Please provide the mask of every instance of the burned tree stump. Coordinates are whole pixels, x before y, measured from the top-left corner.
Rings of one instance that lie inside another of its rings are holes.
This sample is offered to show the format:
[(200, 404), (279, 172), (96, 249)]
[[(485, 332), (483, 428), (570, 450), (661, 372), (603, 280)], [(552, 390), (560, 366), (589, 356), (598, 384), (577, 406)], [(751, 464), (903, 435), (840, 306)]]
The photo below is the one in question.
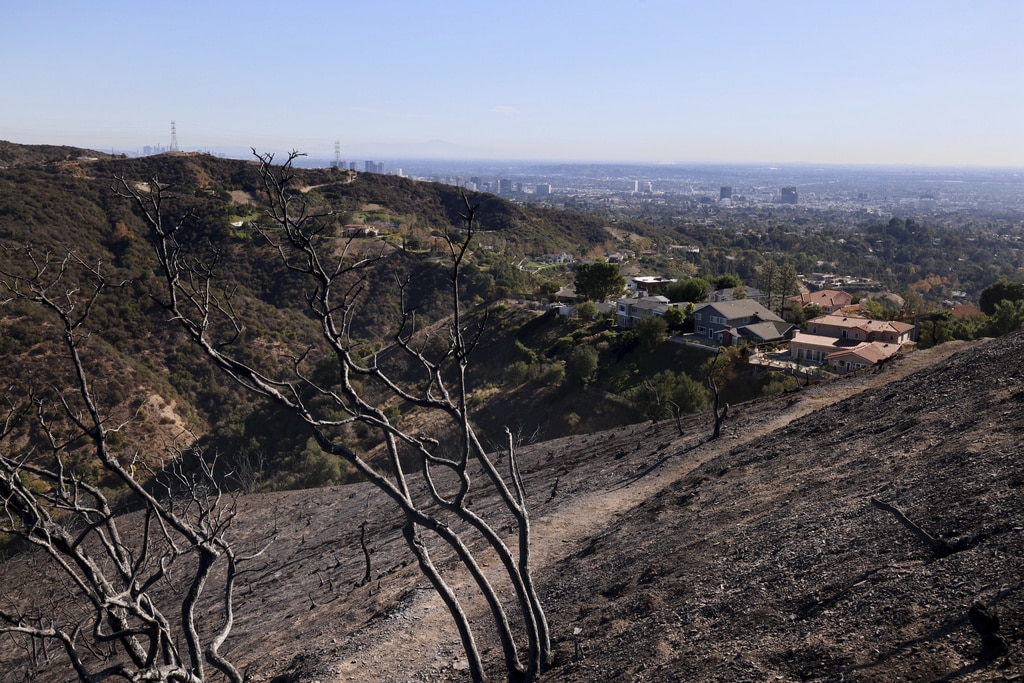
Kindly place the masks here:
[(931, 549), (936, 559), (944, 558), (956, 551), (950, 544), (943, 540), (933, 537), (929, 533), (906, 517), (904, 513), (894, 506), (888, 503), (872, 497), (869, 502), (874, 507), (890, 513), (904, 526), (912, 532), (921, 540), (925, 542)]
[(982, 649), (980, 657), (983, 660), (991, 660), (1007, 653), (1007, 644), (998, 632), (1000, 627), (999, 620), (995, 614), (991, 613), (979, 602), (975, 601), (971, 606), (968, 612), (968, 619), (971, 625), (981, 638), (982, 644)]

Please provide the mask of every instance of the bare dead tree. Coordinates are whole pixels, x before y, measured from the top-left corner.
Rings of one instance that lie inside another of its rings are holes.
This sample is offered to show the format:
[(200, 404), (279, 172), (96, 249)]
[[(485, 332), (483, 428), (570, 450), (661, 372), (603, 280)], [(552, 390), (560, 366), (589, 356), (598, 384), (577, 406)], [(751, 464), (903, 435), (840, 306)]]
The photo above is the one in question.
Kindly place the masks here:
[(358, 588), (367, 584), (371, 581), (372, 567), (370, 553), (366, 541), (366, 528), (369, 522), (365, 520), (359, 525), (360, 535), (360, 546), (364, 556), (365, 570), (363, 577), (355, 584)]
[[(51, 579), (53, 591), (45, 604), (5, 590), (0, 602), (0, 632), (50, 656), (49, 643), (62, 649), (79, 680), (92, 683), (107, 680), (203, 683), (210, 667), (234, 683), (242, 683), (244, 677), (220, 651), (231, 631), (234, 616), (233, 585), (243, 558), (226, 536), (236, 515), (234, 501), (221, 495), (210, 462), (198, 457), (196, 468), (186, 468), (179, 450), (161, 472), (163, 486), (144, 487), (142, 474), (156, 473), (130, 444), (115, 448), (115, 437), (132, 418), (117, 422), (112, 410), (101, 405), (87, 358), (90, 350), (87, 320), (104, 293), (111, 288), (98, 265), (89, 265), (72, 254), (59, 258), (27, 248), (5, 250), (0, 272), (2, 303), (39, 307), (59, 331), (54, 358), (66, 362), (62, 386), (9, 388), (0, 435), (0, 537), (20, 539), (25, 552), (46, 566), (39, 579)], [(119, 516), (107, 493), (72, 468), (72, 456), (85, 457), (133, 497), (141, 511), (129, 518)], [(210, 599), (219, 603), (218, 618), (199, 617), (211, 607)]]
[(714, 419), (713, 430), (711, 437), (712, 440), (720, 438), (721, 428), (728, 414), (728, 403), (720, 407), (720, 394), (714, 374), (723, 348), (719, 347), (713, 360), (709, 366), (705, 380), (708, 387), (712, 392), (713, 398), (712, 411)]
[[(466, 372), (483, 328), (466, 320), (461, 301), (462, 274), (476, 233), (476, 208), (466, 200), (461, 229), (446, 229), (450, 318), (442, 345), (417, 333), (414, 311), (406, 304), (411, 282), (401, 281), (399, 291), (403, 316), (389, 348), (419, 370), (419, 382), (401, 382), (385, 368), (384, 353), (362, 358), (350, 331), (373, 272), (388, 267), (387, 252), (358, 253), (355, 243), (330, 236), (324, 214), (317, 214), (293, 188), (295, 151), (282, 164), (255, 152), (270, 222), (255, 225), (256, 234), (277, 253), (283, 266), (307, 283), (306, 308), (319, 324), (320, 336), (309, 348), (293, 350), (286, 372), (278, 364), (253, 361), (239, 342), (247, 323), (224, 295), (232, 285), (219, 280), (212, 266), (220, 254), (202, 260), (190, 247), (184, 220), (169, 222), (161, 205), (170, 194), (155, 181), (144, 186), (120, 177), (120, 191), (131, 199), (149, 224), (166, 285), (165, 308), (211, 362), (241, 386), (301, 418), (319, 448), (350, 463), (404, 515), (404, 537), (419, 566), (452, 615), (466, 653), (473, 680), (486, 678), (474, 631), (459, 596), (433, 560), (432, 551), (445, 548), (455, 556), (486, 603), (499, 638), (509, 681), (533, 681), (551, 661), (551, 645), (546, 617), (533, 581), (530, 562), (530, 521), (516, 454), (510, 436), (507, 473), (503, 474), (488, 455), (470, 420)], [(381, 407), (380, 392), (444, 419), (445, 427), (434, 436), (406, 432), (396, 426)], [(346, 427), (360, 422), (379, 433), (386, 453), (387, 469), (376, 466), (346, 440)], [(497, 518), (484, 519), (469, 503), (473, 478), (479, 476), (503, 505)], [(511, 586), (511, 596), (501, 597), (478, 561), (478, 540), (500, 561), (503, 582)], [(330, 385), (317, 381), (310, 371), (311, 364), (326, 357), (336, 363), (340, 380)], [(515, 528), (513, 544), (507, 544), (497, 529)], [(525, 638), (525, 649), (518, 644), (516, 632)]]
[(680, 437), (685, 436), (685, 431), (682, 422), (682, 416), (683, 412), (681, 406), (674, 400), (670, 399), (666, 402), (671, 406), (678, 434)]

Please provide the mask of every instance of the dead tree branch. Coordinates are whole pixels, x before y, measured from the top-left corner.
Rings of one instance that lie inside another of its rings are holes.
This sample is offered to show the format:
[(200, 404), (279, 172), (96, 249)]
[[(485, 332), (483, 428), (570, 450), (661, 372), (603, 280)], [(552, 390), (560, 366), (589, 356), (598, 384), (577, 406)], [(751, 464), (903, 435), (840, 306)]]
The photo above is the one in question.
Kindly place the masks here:
[(718, 361), (722, 351), (722, 347), (719, 347), (713, 360), (709, 366), (705, 380), (707, 385), (712, 392), (713, 396), (713, 400), (712, 411), (714, 419), (713, 430), (711, 437), (712, 440), (719, 439), (722, 426), (728, 415), (728, 403), (720, 407), (720, 395), (717, 382), (714, 376)]
[[(319, 337), (310, 347), (290, 352), (290, 370), (281, 371), (282, 363), (264, 363), (238, 350), (238, 330), (247, 329), (246, 321), (216, 293), (232, 288), (195, 256), (183, 221), (166, 221), (162, 187), (156, 182), (143, 186), (120, 178), (121, 193), (132, 200), (149, 226), (166, 286), (164, 304), (175, 322), (214, 365), (244, 388), (302, 419), (320, 450), (347, 461), (405, 516), (405, 540), (423, 572), (446, 604), (458, 628), (474, 680), (485, 678), (473, 629), (454, 590), (432, 560), (431, 550), (441, 547), (454, 555), (488, 605), (510, 681), (533, 681), (552, 660), (548, 625), (532, 576), (530, 561), (530, 524), (517, 459), (509, 447), (510, 472), (502, 474), (484, 449), (470, 419), (466, 374), (471, 354), (480, 342), (484, 321), (467, 321), (461, 301), (463, 273), (476, 233), (476, 208), (465, 196), (461, 229), (448, 228), (443, 231), (448, 249), (448, 335), (443, 352), (428, 354), (415, 328), (415, 311), (407, 308), (404, 294), (410, 282), (399, 283), (404, 320), (392, 338), (390, 349), (364, 357), (351, 333), (361, 303), (389, 263), (387, 250), (372, 252), (348, 242), (341, 244), (324, 229), (321, 214), (293, 191), (295, 152), (277, 166), (272, 155), (256, 155), (266, 204), (267, 224), (256, 223), (256, 230), (290, 273), (306, 284), (305, 306), (319, 325)], [(444, 419), (446, 427), (435, 436), (405, 432), (391, 421), (378, 400), (381, 393)], [(388, 461), (386, 469), (370, 462), (346, 440), (345, 425), (363, 423), (379, 435)], [(499, 559), (512, 595), (502, 597), (481, 568), (467, 540), (475, 534)], [(470, 506), (470, 493), (477, 475), (502, 504), (501, 514), (487, 520)], [(419, 382), (400, 382), (387, 368), (391, 348), (404, 354), (420, 372)], [(337, 380), (330, 385), (316, 381), (309, 364), (327, 359), (337, 364)], [(510, 517), (517, 534), (514, 543), (507, 543), (497, 530), (506, 528)], [(516, 639), (525, 637), (525, 649)]]
[[(35, 307), (60, 331), (53, 352), (66, 363), (61, 386), (31, 387), (23, 394), (8, 393), (0, 440), (0, 536), (18, 539), (46, 562), (39, 579), (53, 584), (53, 604), (33, 604), (31, 598), (8, 596), (0, 603), (0, 633), (41, 644), (56, 643), (80, 681), (96, 682), (108, 679), (203, 683), (210, 667), (234, 683), (242, 683), (243, 676), (220, 651), (233, 625), (233, 584), (240, 558), (226, 536), (236, 513), (233, 502), (224, 498), (208, 465), (187, 476), (182, 466), (183, 452), (175, 453), (163, 473), (168, 485), (147, 487), (137, 475), (138, 450), (113, 438), (129, 422), (113, 419), (114, 408), (100, 403), (87, 322), (97, 303), (118, 286), (106, 282), (100, 264), (88, 264), (72, 253), (59, 258), (27, 248), (6, 251), (0, 270), (0, 286), (6, 303)], [(118, 516), (105, 488), (93, 484), (72, 464), (85, 457), (142, 509), (130, 519)], [(213, 598), (220, 606), (220, 615), (211, 637), (199, 625), (197, 606), (205, 611)], [(156, 586), (174, 585), (180, 608), (166, 613), (153, 592)], [(212, 579), (223, 566), (222, 578)]]
[(869, 503), (874, 507), (892, 514), (898, 522), (908, 529), (920, 540), (927, 544), (937, 559), (945, 557), (954, 552), (953, 547), (942, 539), (937, 539), (911, 520), (900, 510), (891, 504), (872, 497)]

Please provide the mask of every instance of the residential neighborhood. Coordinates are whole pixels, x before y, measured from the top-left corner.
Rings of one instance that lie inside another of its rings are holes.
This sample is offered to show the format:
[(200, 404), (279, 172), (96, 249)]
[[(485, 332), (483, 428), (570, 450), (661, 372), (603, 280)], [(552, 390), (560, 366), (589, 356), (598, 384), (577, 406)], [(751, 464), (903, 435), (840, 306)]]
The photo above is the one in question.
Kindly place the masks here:
[[(622, 329), (634, 329), (643, 318), (665, 315), (670, 308), (681, 308), (691, 316), (692, 330), (677, 338), (709, 346), (731, 346), (748, 345), (788, 352), (789, 360), (799, 365), (827, 367), (831, 372), (842, 373), (876, 365), (913, 346), (915, 326), (905, 322), (871, 319), (862, 314), (852, 295), (842, 290), (824, 289), (786, 297), (782, 310), (789, 320), (766, 308), (756, 297), (733, 298), (733, 289), (712, 291), (704, 303), (672, 302), (664, 295), (647, 293), (652, 289), (665, 292), (665, 285), (673, 281), (657, 277), (634, 277), (627, 279), (627, 293), (615, 302), (616, 325)], [(824, 314), (806, 320), (803, 327), (792, 321), (795, 311), (820, 311)]]

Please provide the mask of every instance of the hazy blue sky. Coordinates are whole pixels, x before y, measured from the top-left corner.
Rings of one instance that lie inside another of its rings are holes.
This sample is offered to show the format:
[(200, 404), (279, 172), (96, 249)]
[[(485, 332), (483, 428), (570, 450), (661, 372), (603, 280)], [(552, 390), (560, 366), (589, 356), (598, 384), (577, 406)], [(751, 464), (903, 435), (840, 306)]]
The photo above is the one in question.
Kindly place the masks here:
[(206, 0), (202, 1), (4, 0), (0, 16), (0, 139), (132, 151), (147, 145), (168, 145), (174, 119), (181, 149), (249, 148), (297, 150), (330, 157), (338, 139), (345, 159), (401, 157), (404, 147), (442, 140), (452, 156), (577, 160), (870, 163), (1024, 166), (1024, 0), (616, 0), (358, 0)]

